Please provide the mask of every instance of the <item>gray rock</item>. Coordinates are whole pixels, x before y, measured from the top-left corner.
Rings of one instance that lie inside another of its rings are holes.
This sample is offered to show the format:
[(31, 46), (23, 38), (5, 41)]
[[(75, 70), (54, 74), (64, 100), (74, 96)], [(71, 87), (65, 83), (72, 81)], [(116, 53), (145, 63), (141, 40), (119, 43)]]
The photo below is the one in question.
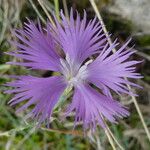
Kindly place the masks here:
[(137, 29), (147, 33), (148, 31), (150, 34), (150, 0), (114, 0), (116, 1), (112, 1), (112, 2), (108, 7), (108, 11), (112, 13), (116, 14), (124, 18), (129, 20), (134, 24)]

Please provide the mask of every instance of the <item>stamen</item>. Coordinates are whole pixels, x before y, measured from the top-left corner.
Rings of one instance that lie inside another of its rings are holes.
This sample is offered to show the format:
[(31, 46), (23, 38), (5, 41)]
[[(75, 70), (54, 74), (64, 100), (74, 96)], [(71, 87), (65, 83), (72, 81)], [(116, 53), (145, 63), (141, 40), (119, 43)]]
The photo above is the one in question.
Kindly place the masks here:
[(63, 74), (66, 81), (70, 86), (75, 86), (80, 83), (85, 81), (88, 75), (88, 72), (87, 67), (89, 64), (93, 62), (93, 60), (91, 60), (87, 61), (84, 65), (79, 68), (75, 66), (79, 66), (78, 65), (74, 63), (75, 62), (71, 60), (68, 54), (66, 54), (66, 59), (60, 59), (61, 64), (62, 66), (61, 65), (62, 70), (62, 74)]

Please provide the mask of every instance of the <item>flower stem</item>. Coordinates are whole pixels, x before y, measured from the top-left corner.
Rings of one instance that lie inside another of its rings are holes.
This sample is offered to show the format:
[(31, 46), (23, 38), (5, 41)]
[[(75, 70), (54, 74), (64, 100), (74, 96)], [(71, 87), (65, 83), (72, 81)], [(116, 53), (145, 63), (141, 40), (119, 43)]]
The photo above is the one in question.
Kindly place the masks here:
[(49, 13), (45, 7), (42, 1), (43, 0), (38, 0), (38, 2), (47, 16), (49, 20), (52, 24), (54, 27), (55, 25), (55, 24), (51, 17)]
[(113, 149), (114, 150), (116, 150), (116, 148), (114, 144), (113, 140), (107, 128), (105, 129), (105, 133), (109, 141), (109, 142), (111, 145)]
[[(95, 3), (95, 0), (89, 0), (98, 18), (102, 26), (102, 28), (105, 34), (109, 44), (111, 45), (112, 43), (111, 39), (110, 39), (106, 28), (104, 24), (103, 20), (99, 11)], [(114, 54), (116, 50), (114, 48), (113, 50)]]
[(56, 16), (58, 20), (59, 21), (60, 21), (59, 10), (59, 1), (58, 0), (54, 0), (54, 3)]
[(63, 5), (65, 13), (65, 15), (68, 19), (69, 17), (69, 15), (67, 5), (66, 0), (63, 0)]
[[(140, 119), (142, 123), (146, 133), (149, 141), (150, 143), (150, 133), (146, 124), (144, 120), (143, 114), (142, 114), (136, 99), (134, 96), (131, 96), (132, 100), (139, 115)], [(131, 89), (131, 88), (128, 84), (127, 86), (130, 91)]]
[(106, 124), (108, 123), (105, 123), (106, 127), (108, 130), (108, 131), (112, 138), (116, 143), (120, 149), (120, 150), (124, 150), (124, 149), (121, 145), (113, 134), (108, 125)]
[(105, 120), (105, 119), (101, 113), (100, 115), (104, 123), (106, 128), (104, 129), (106, 130), (104, 130), (107, 137), (111, 146), (112, 146), (113, 150), (116, 150), (114, 142), (112, 136), (111, 138), (111, 134), (110, 134), (108, 126)]
[(34, 0), (29, 0), (30, 3), (37, 14), (40, 19), (41, 19), (44, 24), (46, 24), (46, 21), (45, 20), (40, 13), (37, 8), (33, 1)]
[[(108, 33), (107, 30), (105, 26), (102, 18), (100, 12), (99, 12), (97, 7), (95, 3), (95, 0), (89, 0), (96, 14), (102, 25), (103, 30), (106, 35), (107, 38), (110, 45), (112, 44), (112, 42), (109, 36), (108, 37)], [(146, 124), (144, 120), (144, 118), (142, 114), (136, 99), (134, 96), (131, 96), (133, 102), (137, 111), (141, 121), (143, 125), (145, 131), (147, 135), (149, 141), (150, 143), (150, 133)], [(129, 85), (127, 85), (128, 89), (131, 90), (131, 86)], [(116, 51), (114, 47), (113, 51), (115, 54)]]

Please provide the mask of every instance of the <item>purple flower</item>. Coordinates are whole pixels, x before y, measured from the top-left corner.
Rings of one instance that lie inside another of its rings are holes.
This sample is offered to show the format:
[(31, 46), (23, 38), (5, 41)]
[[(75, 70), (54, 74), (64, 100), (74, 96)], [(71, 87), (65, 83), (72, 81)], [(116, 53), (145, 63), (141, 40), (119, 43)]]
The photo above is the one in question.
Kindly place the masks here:
[(119, 45), (116, 41), (110, 46), (108, 45), (105, 34), (103, 34), (101, 24), (96, 22), (96, 18), (95, 18), (87, 23), (86, 12), (84, 12), (84, 16), (82, 20), (79, 14), (76, 15), (76, 21), (73, 17), (72, 9), (70, 15), (69, 21), (61, 12), (62, 24), (59, 23), (55, 16), (54, 17), (56, 26), (54, 27), (48, 22), (46, 28), (42, 28), (39, 22), (37, 27), (31, 20), (27, 22), (23, 30), (15, 30), (14, 35), (18, 38), (18, 42), (14, 41), (11, 43), (18, 47), (18, 49), (7, 54), (26, 60), (22, 62), (9, 62), (9, 64), (21, 65), (33, 69), (51, 70), (60, 73), (60, 76), (46, 77), (48, 78), (29, 76), (17, 76), (16, 81), (6, 84), (14, 89), (6, 91), (8, 94), (14, 93), (15, 95), (10, 102), (12, 106), (24, 101), (23, 105), (16, 111), (18, 112), (23, 111), (32, 105), (34, 106), (32, 110), (29, 114), (40, 123), (50, 119), (53, 110), (62, 95), (67, 88), (72, 88), (73, 92), (73, 96), (72, 101), (67, 108), (65, 115), (66, 117), (73, 111), (75, 111), (75, 123), (82, 121), (84, 129), (90, 128), (94, 130), (97, 124), (105, 127), (102, 116), (111, 122), (116, 123), (118, 118), (125, 117), (129, 115), (128, 111), (117, 101), (112, 99), (111, 91), (118, 93), (125, 93), (131, 95), (135, 95), (127, 89), (126, 84), (137, 87), (139, 86), (131, 82), (124, 79), (124, 77), (131, 78), (141, 78), (140, 74), (135, 73), (135, 65), (139, 63), (138, 61), (129, 61), (128, 58), (135, 52), (130, 50), (125, 50), (130, 40), (125, 43), (116, 53), (112, 54), (112, 49)]

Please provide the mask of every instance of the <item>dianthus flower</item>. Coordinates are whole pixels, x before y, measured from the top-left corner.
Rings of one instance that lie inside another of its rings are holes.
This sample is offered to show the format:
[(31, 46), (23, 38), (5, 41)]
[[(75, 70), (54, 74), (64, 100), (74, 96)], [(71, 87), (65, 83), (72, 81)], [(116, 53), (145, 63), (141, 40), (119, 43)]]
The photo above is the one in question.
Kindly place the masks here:
[(18, 49), (7, 54), (23, 59), (23, 62), (9, 62), (9, 64), (20, 65), (32, 69), (38, 69), (59, 72), (59, 75), (47, 77), (23, 76), (16, 76), (16, 80), (7, 84), (9, 86), (14, 88), (5, 92), (10, 94), (14, 93), (16, 95), (10, 100), (11, 105), (15, 105), (24, 101), (23, 105), (16, 111), (18, 112), (23, 111), (32, 105), (33, 108), (29, 114), (40, 123), (50, 119), (53, 110), (59, 101), (61, 96), (67, 88), (71, 88), (73, 92), (72, 100), (66, 109), (65, 116), (68, 116), (71, 112), (75, 112), (75, 124), (82, 121), (84, 129), (90, 128), (93, 129), (98, 124), (105, 128), (105, 124), (103, 121), (103, 117), (113, 123), (116, 123), (118, 118), (125, 117), (129, 115), (128, 111), (117, 101), (113, 99), (111, 92), (113, 91), (119, 94), (124, 93), (131, 95), (135, 95), (131, 92), (130, 92), (126, 85), (128, 85), (139, 87), (130, 81), (125, 80), (124, 78), (141, 78), (140, 74), (135, 73), (135, 65), (140, 62), (136, 61), (127, 60), (134, 52), (126, 48), (130, 41), (129, 40), (119, 49), (113, 55), (112, 51), (118, 44), (115, 40), (110, 47), (107, 42), (105, 34), (103, 33), (101, 24), (96, 21), (96, 18), (87, 22), (87, 17), (85, 11), (82, 20), (77, 12), (76, 19), (74, 19), (72, 9), (68, 20), (61, 11), (61, 24), (54, 15), (55, 26), (48, 22), (44, 29), (39, 22), (37, 27), (32, 21), (28, 20), (23, 29), (13, 31), (18, 40), (12, 42)]

